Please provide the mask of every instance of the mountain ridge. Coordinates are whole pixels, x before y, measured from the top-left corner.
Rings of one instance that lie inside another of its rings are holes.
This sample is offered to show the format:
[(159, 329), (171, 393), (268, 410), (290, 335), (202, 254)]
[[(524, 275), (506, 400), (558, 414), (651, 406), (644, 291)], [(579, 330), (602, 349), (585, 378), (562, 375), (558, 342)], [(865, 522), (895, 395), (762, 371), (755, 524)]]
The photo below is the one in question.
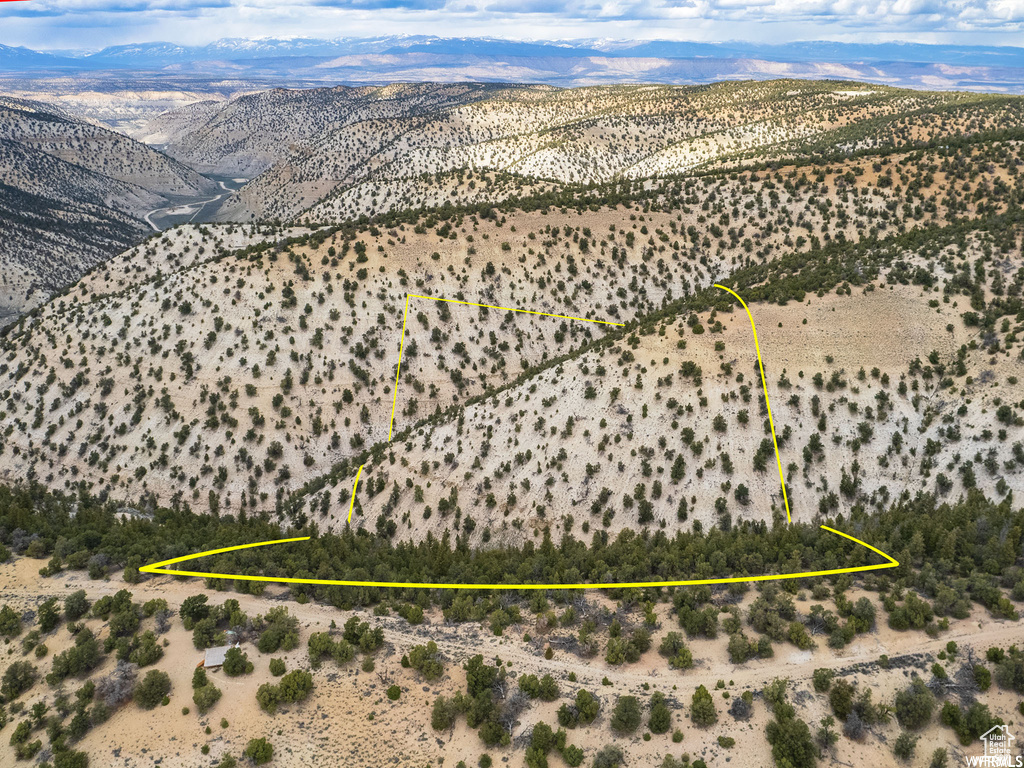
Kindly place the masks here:
[[(402, 80), (460, 80), (546, 83), (556, 85), (583, 85), (593, 83), (701, 83), (724, 79), (761, 79), (782, 74), (811, 78), (834, 76), (905, 87), (1024, 91), (1024, 48), (903, 43), (868, 44), (809, 41), (779, 45), (740, 42), (565, 40), (531, 41), (481, 37), (437, 37), (420, 35), (365, 38), (225, 38), (200, 46), (159, 41), (124, 44), (93, 51), (39, 51), (0, 45), (0, 71), (21, 73), (73, 71), (90, 72), (134, 70), (154, 71), (164, 75), (222, 77), (226, 67), (239, 76), (276, 78), (286, 83), (312, 78), (321, 84), (333, 82), (382, 84)], [(360, 62), (360, 56), (383, 57)]]

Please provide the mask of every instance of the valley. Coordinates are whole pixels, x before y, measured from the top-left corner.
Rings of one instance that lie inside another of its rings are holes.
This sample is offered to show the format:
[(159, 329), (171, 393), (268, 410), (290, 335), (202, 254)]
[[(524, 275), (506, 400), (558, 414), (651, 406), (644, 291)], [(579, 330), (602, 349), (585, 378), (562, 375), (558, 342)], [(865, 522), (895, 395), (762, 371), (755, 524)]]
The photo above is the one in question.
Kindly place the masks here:
[(246, 180), (210, 177), (208, 177), (217, 182), (219, 188), (213, 197), (203, 197), (198, 199), (184, 198), (178, 199), (169, 206), (154, 209), (144, 214), (143, 219), (154, 231), (158, 232), (178, 225), (209, 221), (215, 217), (222, 206), (224, 199), (234, 192), (238, 191)]

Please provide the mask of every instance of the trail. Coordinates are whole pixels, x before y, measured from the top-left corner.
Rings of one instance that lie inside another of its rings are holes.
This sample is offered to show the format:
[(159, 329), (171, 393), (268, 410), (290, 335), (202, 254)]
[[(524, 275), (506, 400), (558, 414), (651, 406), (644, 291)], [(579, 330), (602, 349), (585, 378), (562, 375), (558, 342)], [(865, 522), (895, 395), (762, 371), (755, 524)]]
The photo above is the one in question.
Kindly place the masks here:
[(339, 625), (355, 614), (384, 628), (386, 642), (400, 652), (433, 639), (449, 664), (460, 664), (475, 654), (514, 662), (514, 668), (563, 679), (573, 672), (581, 685), (599, 691), (606, 676), (613, 685), (634, 689), (660, 681), (693, 685), (724, 679), (733, 681), (738, 689), (758, 690), (777, 677), (808, 680), (816, 668), (842, 669), (860, 663), (876, 662), (883, 652), (893, 657), (908, 653), (937, 655), (953, 639), (961, 649), (972, 648), (983, 658), (988, 647), (1018, 644), (1023, 630), (1019, 622), (993, 619), (983, 614), (957, 622), (937, 640), (916, 632), (898, 632), (880, 628), (858, 637), (853, 646), (836, 654), (818, 637), (818, 650), (802, 654), (790, 645), (777, 645), (775, 658), (735, 666), (717, 649), (712, 657), (700, 654), (703, 647), (720, 641), (688, 640), (694, 652), (696, 667), (685, 671), (672, 670), (656, 651), (660, 636), (677, 628), (671, 617), (663, 618), (661, 629), (654, 631), (652, 647), (636, 665), (609, 666), (599, 657), (585, 659), (559, 650), (552, 659), (545, 659), (542, 650), (514, 639), (534, 630), (532, 621), (508, 628), (500, 638), (478, 622), (448, 623), (434, 610), (423, 625), (411, 625), (397, 615), (373, 616), (371, 611), (345, 611), (313, 602), (301, 604), (289, 599), (287, 590), (268, 591), (261, 597), (229, 592), (219, 597), (198, 579), (184, 582), (161, 576), (133, 585), (113, 577), (106, 581), (92, 581), (83, 573), (65, 572), (54, 578), (45, 579), (35, 574), (37, 561), (21, 558), (0, 567), (0, 580), (6, 601), (22, 601), (30, 607), (53, 595), (66, 595), (83, 588), (91, 601), (125, 588), (133, 592), (138, 602), (161, 596), (175, 613), (186, 597), (202, 592), (214, 595), (214, 600), (235, 598), (248, 615), (265, 614), (269, 608), (284, 603), (307, 629), (302, 639), (335, 621)]

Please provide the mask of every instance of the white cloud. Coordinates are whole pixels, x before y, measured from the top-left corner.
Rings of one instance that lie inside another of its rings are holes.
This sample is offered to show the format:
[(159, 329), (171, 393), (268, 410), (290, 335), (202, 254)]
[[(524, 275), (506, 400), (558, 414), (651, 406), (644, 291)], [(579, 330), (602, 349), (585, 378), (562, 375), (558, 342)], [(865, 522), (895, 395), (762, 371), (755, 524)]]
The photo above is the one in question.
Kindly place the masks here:
[(297, 35), (321, 38), (391, 34), (431, 34), (441, 36), (489, 35), (517, 39), (590, 38), (719, 41), (740, 39), (777, 44), (794, 40), (831, 40), (851, 42), (880, 42), (898, 39), (925, 42), (1021, 45), (1024, 16), (1024, 0), (544, 0), (294, 0), (32, 0), (26, 3), (0, 3), (0, 43), (45, 48), (100, 46), (158, 39), (197, 45), (225, 36), (247, 37)]

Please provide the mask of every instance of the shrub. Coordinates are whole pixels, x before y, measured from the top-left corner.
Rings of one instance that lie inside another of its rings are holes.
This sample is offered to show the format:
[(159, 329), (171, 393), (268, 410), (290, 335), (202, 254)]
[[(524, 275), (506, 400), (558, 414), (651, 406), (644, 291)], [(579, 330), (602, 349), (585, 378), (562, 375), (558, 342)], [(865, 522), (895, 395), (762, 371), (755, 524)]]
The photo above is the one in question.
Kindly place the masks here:
[(98, 642), (89, 628), (82, 628), (75, 637), (75, 646), (54, 657), (52, 664), (52, 670), (46, 679), (48, 684), (55, 686), (68, 677), (76, 676), (94, 669), (102, 659), (102, 653)]
[(401, 692), (401, 688), (397, 685), (391, 685), (387, 690), (387, 694), (388, 698), (392, 701), (396, 701), (400, 698)]
[(206, 617), (194, 623), (193, 628), (193, 643), (195, 648), (201, 650), (219, 645), (223, 642), (223, 635), (218, 631), (216, 620), (212, 617)]
[(562, 756), (566, 763), (571, 768), (576, 768), (583, 764), (584, 754), (582, 749), (575, 745), (568, 745), (562, 752)]
[(704, 728), (711, 726), (717, 721), (717, 713), (712, 696), (704, 685), (698, 687), (693, 695), (691, 703), (691, 720), (696, 726)]
[(965, 712), (955, 703), (947, 701), (941, 710), (940, 717), (943, 724), (952, 728), (956, 733), (961, 744), (966, 746), (976, 741), (993, 726), (1001, 724), (1001, 720), (992, 716), (987, 705), (977, 702), (972, 703)]
[[(162, 658), (164, 653), (163, 649), (157, 642), (156, 636), (152, 631), (148, 631), (132, 639), (131, 650), (128, 656), (129, 661), (141, 667), (148, 666), (154, 664)], [(123, 657), (119, 653), (119, 659)]]
[(245, 674), (251, 673), (254, 668), (253, 662), (248, 661), (247, 654), (243, 652), (237, 647), (232, 647), (226, 652), (225, 659), (222, 667), (225, 674), (231, 677), (239, 676)]
[(276, 677), (279, 677), (285, 673), (286, 669), (286, 665), (284, 660), (279, 658), (275, 658), (270, 660), (269, 668), (272, 675)]
[(64, 599), (64, 610), (65, 618), (69, 621), (75, 621), (84, 616), (89, 611), (90, 605), (84, 590), (78, 590)]
[(448, 730), (454, 726), (455, 718), (458, 712), (458, 705), (456, 701), (447, 699), (441, 694), (435, 701), (432, 710), (431, 721), (431, 725), (434, 730), (441, 731)]
[(736, 664), (743, 664), (749, 658), (757, 653), (757, 645), (749, 640), (744, 633), (738, 632), (731, 635), (727, 648), (731, 663)]
[(728, 712), (735, 720), (747, 720), (753, 715), (752, 698), (749, 702), (745, 696), (734, 698)]
[(171, 689), (170, 677), (164, 672), (157, 670), (150, 670), (136, 688), (134, 694), (134, 699), (139, 706), (145, 709), (153, 709), (168, 695)]
[(814, 690), (819, 693), (824, 693), (828, 691), (835, 674), (833, 670), (825, 668), (815, 669), (812, 677)]
[(975, 664), (972, 669), (973, 677), (980, 691), (987, 691), (991, 685), (991, 673), (987, 668), (979, 664)]
[(107, 676), (101, 679), (95, 687), (95, 696), (108, 707), (115, 708), (120, 706), (132, 699), (134, 694), (138, 667), (130, 662), (119, 661), (115, 669)]
[(866, 728), (864, 722), (856, 711), (852, 711), (846, 719), (843, 726), (844, 735), (851, 740), (859, 740), (864, 736)]
[(26, 661), (14, 661), (5, 672), (0, 683), (0, 693), (6, 701), (10, 702), (32, 687), (38, 678), (38, 673), (34, 665)]
[(251, 739), (244, 751), (244, 755), (250, 759), (256, 765), (264, 765), (272, 760), (274, 751), (271, 743), (265, 738)]
[(275, 713), (280, 700), (280, 692), (277, 686), (270, 683), (265, 683), (258, 688), (256, 696), (257, 701), (261, 709), (271, 714)]
[(198, 688), (194, 689), (193, 696), (193, 700), (200, 714), (204, 714), (215, 705), (221, 697), (222, 693), (213, 683), (208, 683)]
[(384, 641), (383, 631), (380, 627), (371, 628), (368, 622), (360, 622), (357, 616), (353, 616), (345, 623), (343, 639), (366, 653), (370, 653), (376, 650)]
[(290, 615), (286, 607), (279, 606), (270, 610), (264, 618), (267, 623), (267, 627), (261, 635), (257, 643), (258, 650), (262, 653), (271, 653), (281, 650), (291, 650), (298, 646), (298, 619)]
[(531, 735), (530, 746), (532, 750), (535, 750), (535, 754), (546, 755), (556, 744), (557, 739), (560, 738), (564, 739), (564, 732), (560, 731), (558, 738), (556, 735), (548, 724), (543, 722), (539, 722), (534, 725)]
[(935, 697), (920, 678), (915, 678), (911, 685), (898, 693), (894, 703), (895, 714), (900, 725), (907, 729), (916, 730), (924, 727), (931, 719), (935, 705)]
[(0, 612), (0, 635), (7, 637), (15, 637), (21, 633), (22, 629), (22, 622), (19, 614), (8, 605), (4, 605)]
[(88, 768), (89, 762), (88, 756), (85, 752), (81, 752), (70, 750), (64, 750), (57, 753), (54, 758), (54, 768)]
[(829, 701), (832, 711), (839, 720), (846, 720), (853, 708), (853, 685), (844, 679), (839, 679), (832, 684), (829, 696)]
[(61, 614), (58, 608), (58, 599), (55, 597), (51, 597), (39, 606), (38, 615), (39, 627), (43, 633), (47, 633), (58, 627), (61, 621)]
[(620, 768), (623, 764), (624, 755), (621, 749), (615, 745), (606, 745), (594, 756), (593, 768)]
[(913, 757), (918, 739), (905, 731), (900, 733), (895, 742), (893, 748), (893, 752), (898, 759), (908, 761)]
[(204, 594), (189, 596), (183, 602), (179, 610), (179, 614), (185, 624), (186, 630), (191, 630), (197, 622), (208, 617), (211, 609), (207, 604), (208, 596)]
[(1009, 689), (1020, 694), (1024, 694), (1024, 652), (1012, 648), (1010, 653), (1001, 655), (995, 669), (995, 679), (1000, 688)]
[(312, 674), (303, 670), (294, 670), (281, 678), (281, 682), (276, 686), (268, 683), (261, 685), (257, 692), (257, 699), (260, 705), (265, 711), (273, 713), (276, 709), (278, 703), (293, 703), (306, 699), (312, 691), (313, 685)]
[(669, 659), (670, 666), (679, 669), (687, 669), (693, 667), (693, 662), (692, 653), (686, 647), (682, 637), (681, 633), (673, 631), (668, 633), (662, 641), (659, 647), (659, 653)]
[(534, 675), (525, 675), (519, 678), (519, 688), (527, 695), (531, 698), (539, 698), (544, 701), (548, 702), (555, 701), (559, 695), (559, 690), (557, 684), (551, 675), (547, 674), (539, 679)]
[(577, 692), (574, 704), (563, 704), (558, 711), (558, 721), (563, 727), (574, 728), (581, 723), (590, 724), (597, 716), (600, 705), (599, 700), (584, 688)]
[(659, 692), (653, 695), (651, 699), (651, 709), (648, 727), (652, 733), (657, 734), (667, 733), (671, 725), (671, 713), (665, 702), (665, 698), (663, 694)]
[(625, 734), (633, 732), (640, 724), (642, 718), (639, 702), (635, 696), (621, 696), (616, 703), (611, 720), (611, 727), (616, 733)]
[(438, 649), (435, 641), (430, 641), (425, 645), (413, 646), (408, 655), (408, 666), (418, 671), (425, 680), (431, 681), (439, 678), (443, 673), (443, 667), (438, 658)]
[(814, 768), (817, 751), (807, 724), (791, 714), (792, 708), (788, 703), (776, 709), (776, 718), (768, 723), (766, 730), (767, 739), (772, 746), (772, 754), (777, 766), (786, 765), (795, 768)]

